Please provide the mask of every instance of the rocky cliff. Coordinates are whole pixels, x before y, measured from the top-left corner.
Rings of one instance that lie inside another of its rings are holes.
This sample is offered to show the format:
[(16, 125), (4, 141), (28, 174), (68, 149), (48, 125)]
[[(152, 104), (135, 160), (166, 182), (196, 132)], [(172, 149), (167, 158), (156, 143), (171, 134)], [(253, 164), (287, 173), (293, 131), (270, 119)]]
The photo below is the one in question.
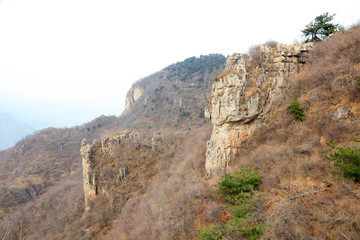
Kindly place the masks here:
[(119, 185), (120, 181), (126, 176), (126, 161), (118, 160), (115, 165), (114, 159), (119, 158), (119, 152), (122, 147), (124, 141), (136, 145), (138, 133), (136, 132), (129, 132), (127, 133), (115, 134), (115, 135), (103, 137), (100, 141), (94, 140), (92, 144), (87, 144), (85, 139), (82, 140), (80, 151), (82, 157), (83, 175), (85, 206), (85, 210), (89, 211), (92, 202), (98, 194), (104, 194), (111, 203), (113, 202), (116, 197), (116, 192), (112, 189)]
[(92, 171), (94, 167), (94, 162), (92, 156), (92, 151), (93, 145), (89, 144), (88, 145), (85, 137), (81, 142), (81, 146), (80, 151), (82, 157), (83, 175), (84, 190), (85, 204), (85, 210), (89, 210), (90, 201), (95, 197), (96, 193), (96, 177), (92, 172)]
[(254, 131), (270, 112), (272, 103), (281, 96), (282, 92), (286, 91), (287, 81), (288, 77), (297, 72), (306, 61), (308, 52), (314, 46), (310, 43), (306, 44), (285, 45), (281, 44), (270, 44), (256, 47), (251, 50), (249, 55), (234, 54), (227, 59), (225, 71), (213, 80), (211, 93), (208, 104), (205, 110), (205, 116), (211, 119), (213, 126), (211, 138), (207, 143), (206, 160), (205, 166), (208, 177), (212, 177), (218, 170), (222, 170), (226, 167), (236, 154), (238, 149), (241, 145)]
[(125, 104), (125, 112), (129, 112), (129, 111), (135, 102), (141, 97), (144, 92), (144, 88), (143, 88), (139, 86), (134, 85), (128, 92), (126, 97)]
[(125, 130), (119, 133), (106, 136), (99, 139), (95, 139), (92, 144), (87, 144), (85, 139), (82, 140), (80, 151), (82, 157), (83, 175), (83, 183), (85, 203), (85, 210), (89, 211), (99, 195), (106, 198), (111, 207), (120, 210), (127, 200), (136, 192), (142, 190), (157, 171), (156, 164), (168, 150), (172, 148), (171, 140), (164, 141), (160, 133), (154, 133), (153, 137), (147, 140), (137, 132)]
[[(333, 152), (326, 142), (335, 142), (337, 146), (351, 146), (360, 125), (360, 93), (358, 84), (360, 73), (360, 26), (312, 45), (285, 45), (270, 43), (252, 49), (249, 54), (235, 54), (228, 58), (226, 68), (214, 79), (212, 70), (222, 68), (225, 58), (218, 55), (189, 58), (183, 62), (174, 64), (136, 83), (128, 95), (128, 112), (118, 117), (101, 117), (84, 125), (68, 129), (46, 129), (24, 139), (13, 148), (0, 152), (0, 239), (58, 239), (137, 239), (197, 239), (197, 229), (218, 227), (227, 239), (241, 239), (247, 236), (230, 232), (222, 227), (230, 216), (228, 204), (213, 195), (214, 185), (218, 178), (206, 179), (225, 169), (230, 175), (245, 166), (258, 171), (262, 181), (254, 195), (264, 197), (254, 213), (262, 218), (266, 227), (262, 239), (360, 239), (359, 201), (360, 197), (359, 183), (344, 180), (336, 174), (336, 167), (323, 156)], [(294, 99), (298, 100), (305, 113), (303, 121), (294, 120), (287, 112), (287, 106)], [(213, 123), (203, 118), (206, 104), (206, 115)], [(82, 168), (79, 154), (81, 141)], [(82, 190), (85, 194), (85, 212)], [(134, 90), (139, 86), (144, 90)]]

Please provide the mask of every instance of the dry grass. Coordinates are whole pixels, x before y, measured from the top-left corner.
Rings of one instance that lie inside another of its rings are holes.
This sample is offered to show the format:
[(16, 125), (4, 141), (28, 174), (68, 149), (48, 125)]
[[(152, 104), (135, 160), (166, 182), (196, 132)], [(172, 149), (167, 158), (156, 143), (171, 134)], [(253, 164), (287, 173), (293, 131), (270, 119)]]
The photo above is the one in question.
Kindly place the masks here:
[(360, 73), (359, 65), (360, 59), (360, 25), (357, 25), (343, 33), (338, 33), (331, 37), (323, 41), (316, 43), (314, 48), (311, 53), (309, 64), (307, 64), (306, 71), (299, 75), (295, 87), (300, 89), (302, 93), (319, 88), (324, 89), (328, 91), (347, 94), (357, 94), (355, 87), (355, 80)]
[[(265, 195), (266, 220), (268, 227), (262, 239), (346, 239), (360, 239), (360, 230), (359, 226), (360, 218), (358, 201), (360, 196), (360, 185), (340, 179), (330, 171), (333, 167), (332, 163), (323, 157), (332, 150), (325, 143), (334, 141), (342, 146), (350, 144), (359, 130), (360, 122), (359, 113), (356, 106), (359, 106), (359, 92), (355, 87), (354, 79), (359, 75), (360, 49), (360, 24), (342, 34), (338, 34), (322, 42), (317, 43), (309, 58), (310, 63), (294, 78), (288, 80), (289, 91), (272, 106), (271, 113), (261, 127), (255, 131), (254, 136), (244, 143), (238, 154), (238, 159), (229, 171), (233, 172), (243, 166), (250, 166), (259, 171), (263, 178), (260, 189)], [(305, 107), (306, 117), (302, 122), (292, 120), (286, 112), (286, 107), (294, 98), (299, 99), (301, 105)], [(331, 116), (331, 112), (341, 106), (350, 111), (348, 118), (335, 121)]]
[[(259, 188), (265, 198), (264, 209), (264, 218), (268, 227), (262, 239), (341, 239), (345, 236), (351, 239), (358, 239), (360, 235), (359, 227), (360, 217), (358, 210), (359, 186), (350, 182), (337, 179), (329, 170), (333, 165), (323, 157), (331, 150), (326, 145), (327, 141), (335, 141), (340, 144), (348, 144), (358, 130), (360, 123), (358, 112), (350, 112), (350, 118), (335, 122), (329, 113), (339, 106), (345, 106), (348, 110), (359, 104), (358, 94), (348, 80), (357, 75), (357, 49), (352, 53), (339, 53), (338, 46), (334, 41), (348, 42), (348, 46), (359, 43), (351, 40), (358, 34), (357, 27), (344, 35), (335, 36), (322, 43), (318, 43), (310, 58), (311, 65), (299, 72), (298, 77), (288, 80), (289, 91), (273, 105), (271, 113), (261, 127), (241, 147), (237, 160), (227, 171), (232, 172), (244, 166), (250, 166), (259, 171), (262, 176), (262, 184)], [(176, 152), (169, 166), (162, 168), (160, 177), (153, 182), (144, 194), (138, 194), (127, 202), (122, 212), (114, 222), (114, 227), (107, 236), (107, 240), (119, 235), (119, 239), (195, 239), (195, 228), (205, 227), (228, 218), (225, 208), (211, 192), (211, 185), (216, 182), (216, 178), (205, 183), (203, 176), (203, 161), (195, 161), (205, 156), (193, 147), (200, 148), (191, 136), (183, 146), (183, 150)], [(296, 122), (286, 112), (286, 107), (293, 98), (298, 98), (306, 113), (306, 119), (302, 122)]]
[[(194, 74), (184, 82), (176, 75), (168, 80), (169, 71), (165, 70), (154, 74), (135, 84), (145, 88), (144, 94), (134, 105), (129, 114), (121, 116), (120, 118), (103, 116), (82, 126), (68, 129), (59, 129), (49, 128), (26, 138), (19, 142), (16, 148), (0, 152), (0, 161), (1, 165), (0, 174), (0, 221), (1, 227), (0, 234), (7, 233), (15, 234), (20, 214), (26, 220), (39, 213), (40, 217), (27, 224), (27, 236), (31, 236), (35, 239), (76, 239), (82, 236), (86, 239), (92, 239), (97, 234), (102, 234), (109, 225), (103, 213), (99, 218), (95, 212), (82, 216), (83, 204), (81, 169), (81, 158), (79, 153), (80, 143), (83, 138), (87, 138), (89, 142), (103, 135), (130, 128), (140, 132), (144, 138), (142, 142), (119, 150), (109, 159), (99, 153), (98, 158), (104, 160), (103, 164), (99, 165), (102, 185), (109, 189), (109, 193), (115, 196), (114, 201), (118, 207), (110, 215), (111, 219), (120, 212), (127, 200), (137, 193), (141, 195), (147, 190), (151, 181), (170, 166), (173, 152), (168, 150), (168, 143), (178, 145), (182, 143), (183, 139), (208, 121), (198, 116), (206, 103), (205, 95), (209, 92), (212, 76), (211, 69), (204, 69), (204, 71)], [(163, 141), (155, 154), (152, 150), (149, 140), (158, 129), (167, 132), (171, 132), (181, 137), (172, 143), (170, 136), (163, 136)], [(113, 179), (118, 173), (114, 168), (118, 168), (120, 162), (126, 163), (129, 168), (129, 177), (120, 183), (127, 187), (117, 189), (111, 188)], [(51, 220), (51, 216), (56, 214), (52, 209), (52, 200), (56, 197), (56, 202), (72, 220), (55, 217)], [(64, 193), (63, 185), (71, 184), (71, 189)], [(74, 175), (78, 181), (76, 186), (71, 182)], [(190, 116), (181, 117), (181, 112), (189, 112)], [(119, 191), (126, 192), (123, 196), (119, 197)], [(42, 226), (42, 230), (37, 232), (37, 225)], [(97, 220), (101, 223), (91, 228)], [(65, 198), (73, 199), (72, 204)], [(44, 208), (39, 207), (42, 200)], [(140, 149), (136, 150), (140, 143)], [(107, 208), (105, 203), (103, 209)], [(89, 220), (87, 224), (85, 219)]]
[(261, 45), (254, 45), (256, 46), (252, 46), (249, 50), (250, 62), (258, 66), (262, 66), (261, 65), (264, 61), (264, 59), (261, 53)]
[[(195, 227), (198, 216), (194, 213), (203, 211), (206, 216), (205, 218), (211, 220), (217, 216), (221, 210), (216, 204), (210, 203), (210, 210), (204, 211), (208, 202), (212, 202), (214, 199), (209, 187), (203, 180), (204, 174), (204, 161), (206, 141), (209, 137), (208, 126), (199, 129), (188, 137), (172, 158), (166, 159), (170, 163), (168, 167), (159, 166), (161, 169), (161, 175), (149, 185), (148, 190), (143, 194), (138, 194), (131, 198), (125, 205), (122, 212), (113, 223), (114, 227), (107, 235), (106, 239), (113, 239), (114, 236), (122, 236), (117, 239), (194, 239), (196, 231)], [(164, 164), (160, 162), (158, 165)]]
[[(212, 186), (218, 179), (206, 180), (204, 166), (206, 142), (210, 137), (211, 124), (203, 124), (203, 119), (195, 119), (197, 108), (207, 101), (201, 96), (193, 96), (194, 92), (204, 94), (209, 88), (205, 86), (197, 92), (190, 86), (184, 86), (183, 95), (169, 84), (169, 94), (158, 93), (159, 98), (144, 111), (143, 101), (134, 106), (135, 115), (121, 118), (126, 126), (142, 129), (146, 137), (140, 142), (123, 146), (115, 151), (112, 156), (107, 156), (98, 149), (96, 157), (101, 160), (97, 166), (101, 179), (101, 183), (113, 197), (113, 206), (108, 199), (100, 196), (94, 201), (92, 210), (85, 214), (83, 210), (83, 195), (79, 151), (80, 140), (84, 137), (92, 139), (122, 126), (117, 120), (103, 119), (75, 129), (54, 130), (49, 129), (18, 143), (23, 152), (20, 156), (8, 151), (1, 154), (0, 159), (6, 170), (0, 170), (3, 185), (0, 192), (6, 193), (18, 184), (26, 190), (29, 185), (23, 185), (21, 178), (23, 171), (31, 177), (35, 171), (40, 171), (37, 177), (44, 177), (45, 181), (57, 186), (44, 186), (44, 192), (34, 197), (35, 201), (29, 201), (6, 219), (0, 219), (0, 239), (103, 239), (196, 239), (196, 228), (205, 227), (228, 218), (227, 210), (213, 193)], [(264, 218), (268, 226), (263, 239), (360, 239), (359, 185), (339, 179), (329, 171), (334, 166), (323, 157), (331, 150), (326, 146), (326, 141), (335, 141), (341, 145), (347, 145), (359, 130), (359, 92), (355, 87), (354, 80), (359, 74), (360, 50), (360, 24), (342, 34), (338, 34), (316, 45), (309, 58), (310, 63), (296, 77), (288, 80), (286, 95), (273, 104), (271, 111), (260, 128), (243, 144), (235, 161), (227, 171), (233, 172), (244, 166), (250, 166), (262, 175), (261, 191), (265, 199), (264, 208)], [(166, 131), (173, 131), (178, 118), (173, 119), (172, 115), (177, 116), (179, 106), (165, 98), (185, 96), (182, 103), (194, 119), (180, 119), (178, 131), (170, 136)], [(294, 97), (299, 99), (300, 104), (305, 107), (306, 119), (301, 122), (294, 121), (286, 112), (286, 107)], [(160, 148), (153, 150), (149, 141), (154, 129), (166, 129), (161, 136), (163, 140)], [(114, 169), (124, 165), (129, 166), (129, 175), (118, 185), (111, 184), (117, 173)], [(340, 106), (349, 110), (349, 118), (333, 121), (330, 112)], [(37, 180), (33, 179), (33, 191), (37, 190)], [(32, 161), (37, 165), (37, 169), (26, 163)], [(152, 96), (153, 88), (149, 88), (147, 96)], [(164, 104), (170, 112), (160, 108)], [(92, 126), (103, 125), (98, 129)], [(147, 128), (150, 123), (153, 129)]]

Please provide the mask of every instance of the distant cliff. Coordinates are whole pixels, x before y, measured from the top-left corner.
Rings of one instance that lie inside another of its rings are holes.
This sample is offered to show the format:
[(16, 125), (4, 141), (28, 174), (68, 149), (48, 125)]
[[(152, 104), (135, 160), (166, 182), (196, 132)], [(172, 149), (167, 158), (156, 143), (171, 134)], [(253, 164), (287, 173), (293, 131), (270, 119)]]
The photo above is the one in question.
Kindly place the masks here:
[(126, 96), (125, 105), (125, 113), (130, 111), (131, 108), (135, 102), (136, 101), (140, 98), (144, 91), (144, 88), (143, 88), (139, 86), (134, 85), (128, 92)]
[(121, 117), (121, 124), (124, 128), (136, 131), (140, 129), (151, 132), (166, 128), (185, 131), (194, 127), (204, 124), (204, 107), (206, 103), (206, 97), (210, 91), (212, 79), (216, 73), (223, 69), (226, 59), (222, 54), (211, 54), (203, 56), (186, 58), (184, 61), (173, 64), (157, 72), (134, 83), (128, 92), (125, 102), (126, 107)]

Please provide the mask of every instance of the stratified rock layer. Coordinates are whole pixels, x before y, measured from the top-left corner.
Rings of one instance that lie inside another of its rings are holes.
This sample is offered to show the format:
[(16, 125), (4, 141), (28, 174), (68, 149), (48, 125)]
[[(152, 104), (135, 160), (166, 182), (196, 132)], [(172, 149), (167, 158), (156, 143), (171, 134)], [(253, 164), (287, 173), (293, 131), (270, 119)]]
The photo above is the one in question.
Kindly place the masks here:
[(213, 80), (212, 89), (209, 103), (205, 110), (205, 116), (212, 119), (213, 127), (213, 131), (210, 139), (207, 144), (206, 161), (205, 165), (208, 177), (212, 177), (217, 171), (225, 169), (234, 157), (242, 143), (254, 132), (264, 115), (268, 113), (271, 105), (278, 97), (281, 97), (282, 89), (286, 88), (286, 78), (297, 72), (301, 66), (305, 63), (307, 54), (313, 45), (309, 43), (307, 44), (283, 45), (269, 46), (265, 45), (255, 49), (250, 57), (246, 55), (234, 54), (227, 60), (225, 71)]

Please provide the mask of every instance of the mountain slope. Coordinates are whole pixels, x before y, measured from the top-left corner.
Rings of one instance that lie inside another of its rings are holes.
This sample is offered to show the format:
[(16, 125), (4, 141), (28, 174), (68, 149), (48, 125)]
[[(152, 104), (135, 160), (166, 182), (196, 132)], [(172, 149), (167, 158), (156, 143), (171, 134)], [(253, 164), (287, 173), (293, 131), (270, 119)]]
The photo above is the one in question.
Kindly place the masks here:
[[(0, 171), (1, 182), (0, 189), (1, 196), (0, 215), (2, 219), (7, 219), (2, 226), (3, 230), (18, 231), (17, 227), (22, 221), (29, 222), (28, 217), (37, 212), (41, 218), (35, 218), (27, 224), (28, 234), (34, 234), (34, 226), (42, 226), (42, 231), (36, 233), (38, 237), (44, 237), (57, 231), (63, 232), (63, 223), (68, 216), (53, 212), (60, 207), (66, 212), (74, 206), (63, 198), (71, 199), (75, 202), (83, 202), (81, 167), (81, 158), (79, 151), (81, 140), (86, 137), (89, 142), (102, 136), (126, 129), (135, 129), (142, 132), (144, 141), (151, 141), (152, 132), (165, 128), (191, 131), (192, 127), (203, 125), (205, 120), (200, 114), (205, 105), (206, 99), (204, 95), (209, 93), (213, 70), (222, 68), (225, 61), (225, 56), (215, 54), (194, 59), (199, 63), (196, 69), (192, 69), (188, 80), (181, 81), (182, 74), (188, 74), (188, 70), (183, 66), (188, 60), (176, 64), (175, 70), (182, 73), (177, 74), (165, 69), (146, 78), (133, 85), (143, 87), (143, 93), (141, 98), (134, 102), (130, 110), (118, 118), (102, 116), (80, 127), (65, 129), (48, 128), (24, 139), (16, 144), (14, 148), (0, 152), (0, 163), (2, 167)], [(69, 210), (69, 214), (83, 211), (83, 206), (73, 210)], [(66, 188), (67, 195), (58, 194)], [(57, 208), (52, 207), (54, 202), (58, 202)], [(162, 103), (168, 107), (163, 111)], [(49, 221), (43, 220), (53, 218), (56, 214), (56, 218)], [(144, 107), (144, 102), (148, 102), (148, 106)], [(53, 223), (57, 223), (58, 227), (54, 227)], [(78, 236), (85, 234), (81, 231)], [(207, 65), (209, 61), (214, 64)]]
[[(223, 173), (233, 173), (245, 166), (259, 171), (262, 180), (256, 192), (259, 201), (254, 210), (256, 215), (266, 226), (261, 239), (360, 239), (360, 218), (358, 208), (360, 189), (359, 183), (345, 179), (329, 170), (336, 170), (334, 164), (323, 157), (332, 151), (325, 143), (334, 141), (341, 146), (348, 146), (356, 135), (360, 122), (360, 90), (356, 87), (360, 74), (360, 24), (342, 33), (338, 33), (322, 42), (315, 43), (311, 51), (300, 45), (285, 46), (274, 42), (253, 48), (249, 53), (228, 58), (226, 68), (218, 73), (211, 83), (209, 71), (187, 66), (197, 65), (197, 59), (190, 58), (181, 63), (175, 64), (134, 84), (127, 97), (127, 109), (120, 118), (102, 117), (77, 129), (44, 130), (40, 135), (45, 149), (39, 152), (58, 155), (59, 169), (55, 167), (51, 171), (58, 181), (33, 200), (20, 206), (2, 222), (0, 237), (17, 239), (25, 235), (34, 239), (196, 239), (196, 229), (216, 226), (224, 239), (242, 239), (249, 237), (243, 227), (253, 227), (252, 215), (237, 229), (226, 229), (224, 224), (233, 218), (229, 206), (223, 198), (214, 193), (216, 183)], [(16, 187), (13, 183), (29, 176), (30, 161), (38, 163), (40, 155), (35, 155), (35, 150), (40, 148), (34, 135), (11, 150), (0, 152), (0, 160), (6, 167), (1, 173), (4, 178), (3, 191)], [(302, 121), (296, 120), (287, 112), (287, 107), (294, 99), (298, 100), (306, 115)], [(66, 142), (78, 141), (74, 146), (62, 146), (72, 148), (71, 157), (60, 154), (62, 144), (55, 145), (57, 139), (72, 139)], [(81, 147), (84, 175), (81, 175), (80, 156), (74, 152)], [(214, 170), (207, 171), (206, 161), (213, 161)], [(44, 170), (57, 164), (53, 160), (49, 166), (45, 160)], [(204, 115), (210, 116), (213, 124), (204, 119)], [(44, 145), (49, 138), (53, 144)], [(70, 172), (65, 169), (71, 165)], [(10, 205), (6, 210), (13, 210)]]
[(122, 122), (117, 124), (129, 129), (136, 130), (140, 129), (144, 131), (151, 132), (161, 129), (187, 130), (193, 126), (200, 126), (204, 121), (204, 117), (203, 112), (207, 99), (210, 90), (213, 73), (222, 68), (225, 62), (225, 56), (218, 54), (211, 54), (197, 58), (193, 57), (167, 67), (161, 71), (154, 74), (134, 84), (132, 88), (127, 95), (127, 109), (118, 120)]
[[(228, 160), (225, 154), (219, 154), (218, 163), (228, 173), (233, 173), (245, 166), (257, 170), (263, 179), (257, 193), (263, 198), (255, 212), (267, 226), (262, 239), (340, 239), (345, 237), (349, 239), (358, 239), (360, 235), (359, 227), (358, 200), (360, 196), (360, 184), (338, 176), (327, 169), (336, 170), (333, 164), (323, 156), (333, 151), (325, 143), (334, 141), (341, 146), (350, 145), (360, 125), (359, 98), (360, 90), (355, 86), (360, 74), (360, 26), (358, 25), (344, 33), (340, 33), (322, 42), (316, 43), (309, 56), (305, 57), (295, 52), (283, 52), (279, 59), (273, 59), (283, 46), (279, 44), (266, 45), (244, 56), (248, 61), (244, 69), (240, 67), (235, 70), (248, 73), (245, 78), (247, 82), (240, 97), (245, 103), (232, 98), (233, 87), (245, 79), (240, 77), (235, 81), (236, 72), (228, 68), (233, 59), (229, 57), (227, 69), (213, 80), (212, 100), (218, 109), (213, 109), (229, 120), (225, 134), (232, 136), (233, 131), (240, 125), (254, 125), (251, 133), (240, 132), (236, 141), (230, 142), (238, 150), (233, 152), (233, 158)], [(196, 239), (196, 229), (218, 225), (225, 239), (242, 239), (247, 236), (247, 232), (238, 232), (224, 228), (223, 224), (232, 218), (228, 205), (219, 197), (213, 194), (214, 186), (219, 176), (206, 180), (205, 165), (205, 155), (206, 147), (213, 147), (205, 141), (210, 139), (209, 127), (203, 126), (188, 135), (173, 158), (169, 158), (170, 166), (162, 170), (159, 177), (149, 184), (146, 192), (137, 194), (128, 200), (121, 212), (112, 223), (112, 230), (96, 235), (101, 239)], [(266, 83), (268, 76), (274, 88), (267, 89), (275, 95), (268, 97), (268, 101), (253, 101), (264, 105), (264, 112), (258, 113), (252, 110), (254, 105), (245, 104), (257, 92), (261, 97), (261, 91), (255, 90)], [(302, 121), (296, 121), (287, 111), (287, 106), (296, 98), (305, 110), (306, 118)], [(218, 144), (223, 143), (224, 138), (216, 137), (211, 139)], [(249, 117), (249, 121), (241, 122), (244, 115)], [(291, 70), (291, 74), (281, 74), (285, 70)], [(217, 123), (215, 119), (213, 126), (216, 134)], [(280, 70), (280, 75), (271, 72)], [(102, 162), (101, 157), (96, 160)]]

